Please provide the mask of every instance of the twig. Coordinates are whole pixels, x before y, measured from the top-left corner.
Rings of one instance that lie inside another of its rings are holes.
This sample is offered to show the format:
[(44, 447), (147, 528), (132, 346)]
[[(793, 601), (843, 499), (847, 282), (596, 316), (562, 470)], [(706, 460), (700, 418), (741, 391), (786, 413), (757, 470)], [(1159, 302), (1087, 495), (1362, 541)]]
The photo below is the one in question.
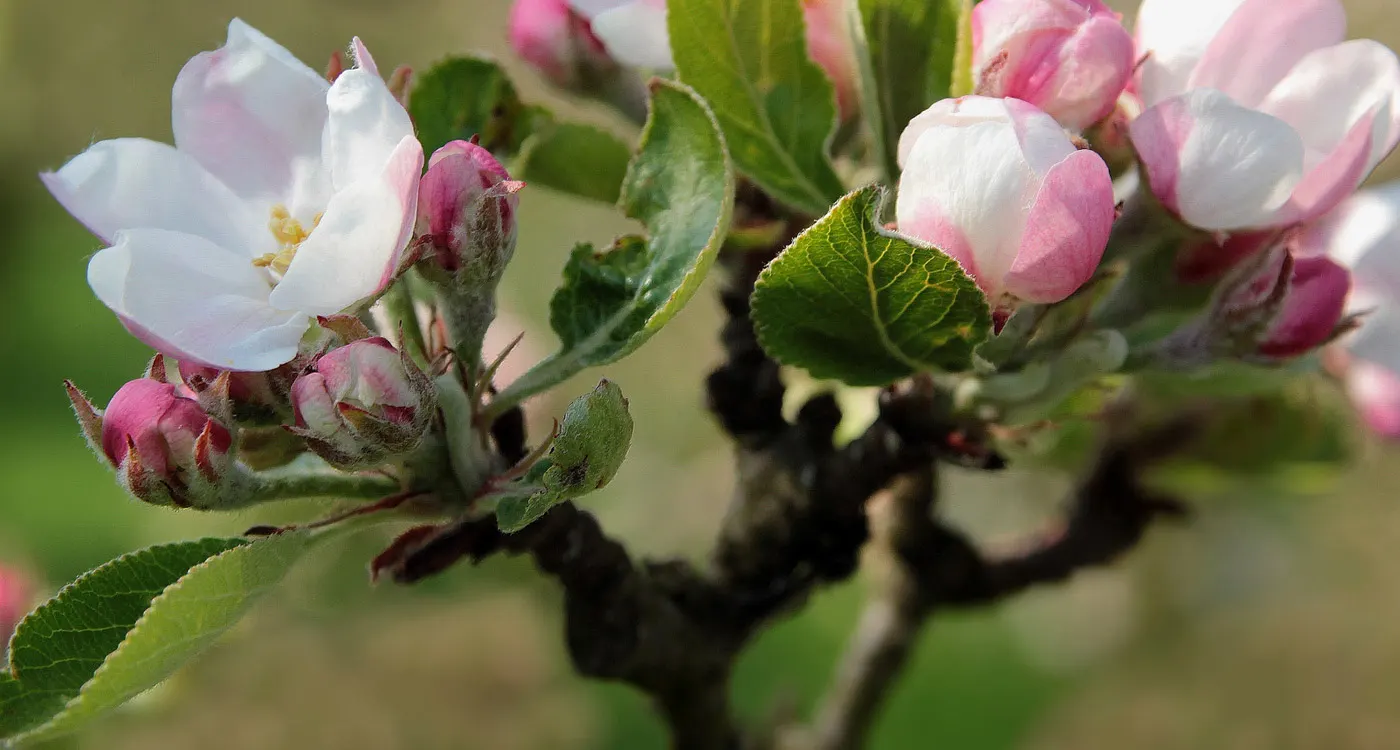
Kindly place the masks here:
[[(830, 688), (818, 712), (811, 744), (813, 750), (855, 750), (862, 747), (888, 695), (907, 664), (929, 610), (929, 605), (911, 571), (896, 556), (889, 577), (866, 605)], [(936, 471), (930, 468), (904, 476), (890, 491), (888, 532), (885, 540), (895, 547), (900, 536), (915, 533), (932, 522), (932, 511), (937, 491)]]

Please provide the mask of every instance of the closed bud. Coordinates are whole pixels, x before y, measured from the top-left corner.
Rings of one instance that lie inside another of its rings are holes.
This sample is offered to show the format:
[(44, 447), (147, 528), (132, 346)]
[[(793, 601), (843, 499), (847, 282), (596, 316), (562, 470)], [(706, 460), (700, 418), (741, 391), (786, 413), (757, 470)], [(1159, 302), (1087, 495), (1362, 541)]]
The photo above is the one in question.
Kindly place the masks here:
[(474, 277), (498, 278), (513, 254), (516, 237), (517, 193), (524, 183), (511, 180), (505, 169), (488, 150), (472, 142), (459, 140), (448, 143), (432, 155), (428, 169), (421, 182), (418, 206), (418, 232), (429, 244), (427, 250), (441, 268), (452, 274), (468, 269)]
[(843, 121), (853, 118), (859, 112), (859, 77), (855, 52), (845, 13), (845, 3), (841, 0), (803, 0), (803, 7), (807, 46), (809, 57), (822, 69), (833, 84), (840, 117)]
[[(100, 413), (100, 448), (111, 465), (117, 469), (120, 482), (134, 497), (153, 504), (189, 507), (219, 484), (230, 464), (231, 433), (226, 426), (208, 414), (185, 388), (143, 377), (128, 383), (118, 390), (106, 410)], [(87, 413), (95, 413), (88, 404)]]
[(553, 84), (565, 89), (576, 90), (591, 88), (598, 80), (615, 73), (618, 67), (598, 37), (594, 35), (586, 18), (571, 7), (567, 0), (516, 0), (512, 8), (509, 21), (509, 41), (514, 50)]
[(310, 448), (332, 465), (346, 469), (366, 468), (416, 448), (437, 410), (431, 380), (384, 338), (376, 337), (357, 341), (326, 353), (317, 360), (314, 370), (300, 376), (291, 387), (296, 424), (288, 429), (306, 439)]
[(18, 624), (28, 612), (32, 594), (27, 577), (13, 568), (0, 564), (0, 656), (4, 655), (9, 640)]
[(1039, 107), (1068, 128), (1081, 130), (1109, 116), (1133, 73), (1135, 45), (1116, 14), (1099, 0), (986, 0), (975, 7), (972, 14), (974, 73), (978, 80), (978, 94), (1019, 99)]
[(1302, 355), (1327, 343), (1336, 337), (1341, 329), (1351, 284), (1350, 273), (1343, 267), (1326, 257), (1300, 257), (1293, 261), (1282, 306), (1257, 348), (1259, 354), (1271, 359), (1284, 359)]
[(899, 160), (903, 168), (896, 209), (899, 232), (929, 243), (956, 259), (988, 296), (993, 307), (1003, 314), (1018, 301), (1053, 304), (1069, 296), (1092, 276), (1105, 249), (1116, 210), (1108, 168), (1095, 152), (1077, 149), (1055, 119), (1023, 101), (973, 96), (940, 101), (910, 122), (899, 142)]

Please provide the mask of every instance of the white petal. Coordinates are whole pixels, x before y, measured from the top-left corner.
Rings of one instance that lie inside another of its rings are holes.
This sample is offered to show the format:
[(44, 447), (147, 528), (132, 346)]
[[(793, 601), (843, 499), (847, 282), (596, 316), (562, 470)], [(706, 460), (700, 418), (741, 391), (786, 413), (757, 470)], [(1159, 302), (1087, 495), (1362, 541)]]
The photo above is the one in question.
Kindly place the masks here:
[(1370, 166), (1374, 166), (1393, 148), (1400, 135), (1400, 62), (1394, 52), (1377, 42), (1363, 39), (1350, 41), (1311, 53), (1302, 59), (1270, 93), (1260, 108), (1288, 123), (1300, 134), (1307, 149), (1309, 168), (1339, 145), (1352, 126), (1370, 112), (1377, 111)]
[(157, 228), (200, 236), (238, 253), (244, 260), (269, 249), (273, 238), (263, 227), (267, 221), (189, 156), (167, 145), (149, 140), (130, 138), (98, 142), (56, 171), (40, 177), (63, 206), (105, 241), (111, 242), (118, 231), (139, 228)]
[(96, 253), (88, 267), (88, 281), (99, 299), (120, 316), (133, 333), (164, 353), (223, 369), (265, 371), (291, 360), (309, 319), (302, 313), (273, 309), (268, 303), (269, 283), (264, 273), (253, 267), (247, 258), (219, 247), (204, 238), (158, 229), (136, 229), (119, 233), (113, 246)]
[(315, 315), (334, 315), (379, 292), (391, 277), (411, 234), (416, 213), (417, 187), (423, 160), (421, 146), (412, 134), (402, 140), (386, 168), (374, 178), (358, 182), (333, 195), (318, 226), (299, 248), (286, 274), (271, 294), (271, 303), (279, 308), (300, 310)]
[(599, 13), (592, 18), (591, 26), (594, 33), (604, 44), (611, 56), (624, 65), (667, 71), (675, 68), (670, 46), (665, 6), (643, 0), (638, 0)]
[(1185, 93), (1189, 87), (1189, 79), (1213, 38), (1245, 0), (1144, 0), (1138, 12), (1136, 30), (1139, 58), (1143, 60), (1140, 70), (1139, 91), (1148, 107), (1168, 98)]
[(315, 184), (325, 179), (320, 167), (322, 134), (327, 116), (326, 95), (329, 85), (324, 78), (292, 56), (286, 49), (236, 18), (230, 25), (225, 47), (193, 57), (179, 74), (172, 93), (173, 127), (176, 146), (192, 155), (233, 190), (264, 203), (293, 201), (298, 193), (324, 191)]
[(1386, 300), (1378, 306), (1371, 305), (1371, 311), (1364, 318), (1359, 330), (1347, 337), (1344, 342), (1348, 350), (1357, 357), (1379, 364), (1393, 372), (1400, 372), (1400, 305), (1394, 300)]
[(1300, 137), (1288, 124), (1272, 116), (1239, 106), (1218, 91), (1200, 89), (1187, 94), (1186, 103), (1192, 120), (1190, 134), (1182, 145), (1176, 195), (1181, 216), (1196, 227), (1214, 230), (1234, 229), (1266, 224), (1285, 203), (1303, 176), (1304, 149)]
[(923, 226), (941, 226), (943, 233), (955, 226), (967, 243), (966, 251), (977, 268), (968, 268), (986, 288), (996, 291), (1015, 260), (1029, 209), (1040, 183), (1023, 157), (1014, 128), (1008, 122), (988, 120), (958, 127), (938, 127), (925, 131), (908, 152), (896, 207), (899, 231), (918, 237), (924, 234)]
[(378, 178), (393, 152), (404, 138), (413, 135), (413, 126), (407, 113), (389, 91), (383, 80), (368, 68), (357, 68), (342, 73), (331, 87), (326, 99), (330, 112), (324, 145), (333, 178), (334, 187), (339, 190), (359, 181)]

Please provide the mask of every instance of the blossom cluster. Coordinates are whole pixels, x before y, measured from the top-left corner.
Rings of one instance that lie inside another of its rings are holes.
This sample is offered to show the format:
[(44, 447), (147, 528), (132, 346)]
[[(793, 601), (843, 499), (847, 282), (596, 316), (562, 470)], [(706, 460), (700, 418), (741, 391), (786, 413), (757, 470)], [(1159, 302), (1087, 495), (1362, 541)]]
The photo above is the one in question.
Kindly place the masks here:
[[(898, 230), (949, 253), (975, 278), (1003, 320), (1022, 303), (1053, 303), (1068, 298), (1098, 274), (1118, 215), (1138, 179), (1153, 206), (1186, 229), (1178, 249), (1177, 282), (1220, 283), (1225, 318), (1269, 318), (1252, 333), (1247, 359), (1275, 361), (1311, 352), (1353, 327), (1355, 313), (1364, 312), (1360, 331), (1343, 338), (1349, 357), (1336, 356), (1366, 419), (1384, 434), (1400, 436), (1400, 326), (1394, 308), (1400, 292), (1400, 190), (1356, 191), (1400, 139), (1400, 63), (1393, 52), (1374, 40), (1345, 40), (1345, 13), (1339, 0), (1143, 0), (1133, 33), (1102, 0), (982, 0), (972, 12), (974, 94), (936, 102), (906, 125), (899, 145)], [(512, 38), (526, 57), (544, 70), (560, 71), (581, 64), (571, 50), (586, 46), (594, 59), (664, 72), (673, 67), (667, 40), (666, 0), (520, 0), (512, 16)], [(856, 67), (839, 1), (804, 0), (809, 55), (830, 76), (845, 120), (858, 108)], [(1136, 162), (1116, 184), (1109, 164), (1126, 145)]]

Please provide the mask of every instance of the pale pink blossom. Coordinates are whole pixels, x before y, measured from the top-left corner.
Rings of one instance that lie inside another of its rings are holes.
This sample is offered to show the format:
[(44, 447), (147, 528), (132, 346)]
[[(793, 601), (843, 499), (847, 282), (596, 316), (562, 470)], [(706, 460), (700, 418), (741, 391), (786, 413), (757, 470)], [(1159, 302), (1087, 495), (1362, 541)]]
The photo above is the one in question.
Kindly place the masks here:
[(972, 17), (974, 66), (979, 95), (1017, 98), (1040, 107), (1066, 127), (1080, 130), (1101, 120), (1111, 113), (1131, 76), (1135, 61), (1133, 41), (1116, 14), (1099, 0), (984, 0), (974, 8)]
[(1339, 0), (1144, 0), (1137, 23), (1138, 54), (1143, 61), (1135, 88), (1148, 109), (1131, 124), (1131, 134), (1155, 196), (1187, 222), (1210, 231), (1273, 227), (1304, 222), (1322, 215), (1350, 194), (1400, 140), (1400, 63), (1392, 51), (1372, 40), (1345, 41), (1345, 15)]
[(1058, 302), (1071, 294), (1092, 276), (1103, 254), (1115, 213), (1111, 179), (1104, 161), (1090, 150), (1077, 150), (1059, 124), (1051, 116), (1020, 100), (971, 97), (938, 102), (910, 122), (899, 142), (899, 160), (903, 169), (896, 208), (899, 232), (932, 244), (955, 258), (987, 294), (995, 307), (1004, 307), (1012, 298), (1037, 303)]
[(824, 71), (834, 87), (839, 115), (843, 121), (853, 117), (859, 112), (859, 76), (856, 55), (846, 16), (844, 0), (803, 0), (803, 7), (808, 55)]
[(351, 310), (380, 292), (392, 280), (412, 232), (422, 153), (407, 113), (387, 88), (366, 48), (354, 39), (355, 68), (344, 72), (331, 84), (263, 34), (235, 18), (223, 48), (194, 56), (179, 73), (172, 94), (174, 147), (138, 137), (101, 141), (42, 179), (54, 196), (110, 246), (98, 252), (88, 266), (89, 285), (133, 334), (165, 354), (222, 370), (266, 371), (292, 359), (313, 317)]
[(1346, 368), (1346, 389), (1366, 425), (1377, 434), (1388, 439), (1400, 439), (1400, 376), (1385, 367), (1363, 360), (1353, 360)]
[(566, 88), (580, 87), (586, 80), (617, 66), (603, 44), (591, 30), (587, 19), (572, 8), (568, 0), (516, 0), (510, 15), (508, 36), (513, 49), (554, 84)]

